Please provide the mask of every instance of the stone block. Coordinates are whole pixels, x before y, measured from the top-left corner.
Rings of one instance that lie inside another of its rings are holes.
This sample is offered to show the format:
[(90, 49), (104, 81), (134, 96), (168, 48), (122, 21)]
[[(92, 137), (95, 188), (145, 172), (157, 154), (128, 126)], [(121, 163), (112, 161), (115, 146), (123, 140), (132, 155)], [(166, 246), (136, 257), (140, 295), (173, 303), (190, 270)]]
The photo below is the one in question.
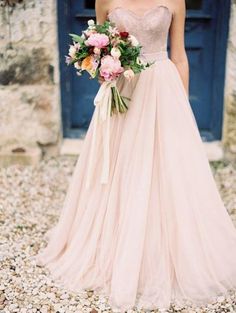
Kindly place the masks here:
[(226, 158), (232, 161), (236, 161), (236, 0), (231, 2), (231, 8), (230, 27), (228, 45), (227, 55), (226, 70), (225, 95), (224, 117), (223, 134), (223, 143), (225, 155)]
[(1, 167), (5, 167), (13, 164), (28, 165), (35, 165), (39, 163), (39, 162), (42, 158), (42, 152), (40, 148), (36, 146), (31, 147), (27, 147), (23, 145), (19, 144), (11, 144), (13, 145), (8, 145), (0, 149), (0, 165)]
[(45, 49), (41, 47), (42, 48), (34, 48), (30, 50), (23, 48), (9, 48), (0, 52), (0, 84), (4, 85), (17, 84), (24, 85), (41, 84), (39, 83), (53, 84), (54, 80), (53, 75), (53, 67), (50, 63), (50, 59), (47, 55)]
[(1, 134), (0, 147), (5, 145), (12, 141), (25, 142), (29, 144), (38, 143), (42, 145), (54, 144), (57, 145), (60, 134), (60, 110), (58, 98), (53, 86), (41, 86), (39, 89), (38, 86), (23, 86), (21, 87), (14, 85), (9, 87), (0, 88), (0, 109), (1, 113), (0, 118), (0, 132)]
[(59, 73), (58, 54), (57, 31), (57, 22), (56, 1), (52, 0), (27, 0), (17, 4), (13, 7), (6, 6), (0, 8), (0, 119), (0, 148), (2, 152), (2, 159), (6, 160), (6, 155), (9, 155), (11, 162), (18, 158), (24, 162), (33, 163), (29, 159), (28, 154), (18, 151), (13, 154), (6, 150), (8, 146), (14, 144), (28, 148), (33, 146), (40, 150), (42, 154), (47, 154), (54, 155), (59, 153), (59, 148), (61, 133), (61, 126), (59, 92)]

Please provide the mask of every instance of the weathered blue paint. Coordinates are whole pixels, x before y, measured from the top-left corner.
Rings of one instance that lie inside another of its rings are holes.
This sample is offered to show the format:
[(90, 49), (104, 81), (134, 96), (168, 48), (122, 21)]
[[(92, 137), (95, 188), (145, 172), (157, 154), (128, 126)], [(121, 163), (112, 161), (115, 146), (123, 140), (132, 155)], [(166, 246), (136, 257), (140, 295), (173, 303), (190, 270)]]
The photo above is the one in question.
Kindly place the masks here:
[[(221, 138), (224, 84), (226, 44), (227, 43), (230, 0), (203, 0), (201, 10), (188, 10), (186, 22), (186, 47), (189, 59), (190, 67), (190, 101), (203, 139), (209, 141)], [(85, 1), (80, 1), (58, 0), (58, 14), (59, 36), (61, 83), (61, 90), (63, 129), (64, 137), (78, 137), (83, 136), (90, 122), (94, 108), (93, 103), (93, 99), (98, 87), (98, 82), (89, 80), (88, 76), (82, 77), (77, 77), (74, 69), (66, 66), (64, 62), (64, 57), (67, 52), (70, 39), (67, 33), (79, 33), (87, 26), (86, 23), (89, 18), (94, 18), (94, 10), (86, 8)]]
[(210, 127), (212, 133), (215, 138), (220, 139), (222, 135), (223, 114), (224, 94), (225, 75), (226, 63), (226, 56), (228, 37), (230, 12), (231, 0), (217, 0), (218, 6), (217, 10), (216, 25), (215, 47), (214, 62), (213, 80), (212, 97), (212, 119)]
[(186, 47), (189, 59), (190, 67), (190, 100), (199, 128), (200, 128), (203, 139), (209, 141), (221, 138), (222, 122), (225, 63), (225, 59), (228, 31), (228, 27), (230, 4), (230, 0), (206, 0), (202, 2), (202, 10), (190, 10), (187, 12), (186, 29)]

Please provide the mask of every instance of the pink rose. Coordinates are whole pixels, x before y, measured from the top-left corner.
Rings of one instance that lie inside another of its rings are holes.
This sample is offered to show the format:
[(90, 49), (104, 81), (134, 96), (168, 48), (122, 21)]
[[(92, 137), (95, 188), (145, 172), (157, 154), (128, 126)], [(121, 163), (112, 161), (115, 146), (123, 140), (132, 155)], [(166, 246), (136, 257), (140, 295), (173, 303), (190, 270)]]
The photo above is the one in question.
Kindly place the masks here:
[(86, 40), (85, 44), (88, 46), (93, 46), (100, 49), (106, 47), (109, 43), (109, 37), (107, 35), (103, 34), (95, 33), (96, 34), (91, 34), (91, 36)]
[(117, 78), (124, 70), (119, 59), (116, 59), (109, 55), (106, 56), (101, 59), (100, 75), (107, 81), (111, 81)]

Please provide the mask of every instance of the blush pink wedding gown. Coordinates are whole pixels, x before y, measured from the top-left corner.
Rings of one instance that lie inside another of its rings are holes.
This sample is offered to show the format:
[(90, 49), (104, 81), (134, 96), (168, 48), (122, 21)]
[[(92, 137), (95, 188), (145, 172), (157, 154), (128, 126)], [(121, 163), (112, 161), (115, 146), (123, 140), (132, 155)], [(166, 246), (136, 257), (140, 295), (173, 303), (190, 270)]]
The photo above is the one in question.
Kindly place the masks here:
[(198, 306), (216, 301), (218, 296), (226, 296), (236, 288), (236, 230), (218, 192), (189, 102), (178, 71), (167, 55), (167, 37), (172, 18), (172, 12), (166, 6), (157, 6), (140, 16), (125, 8), (117, 7), (110, 12), (109, 19), (117, 24), (119, 30), (125, 30), (137, 37), (143, 47), (143, 58), (157, 61), (152, 66), (138, 75), (130, 83), (122, 77), (117, 81), (121, 94), (131, 98), (127, 113), (110, 117), (110, 159), (109, 178), (107, 184), (102, 184), (100, 180), (103, 163), (103, 134), (102, 125), (98, 125), (95, 149), (96, 157), (92, 165), (91, 187), (85, 188), (88, 171), (88, 165), (95, 119), (93, 115), (66, 197), (58, 223), (51, 231), (47, 247), (36, 256), (38, 264), (48, 266), (52, 276), (68, 289), (79, 292), (88, 289), (93, 289), (99, 294), (106, 295), (112, 308), (121, 313), (136, 306), (146, 310), (158, 308), (166, 309), (172, 304)]

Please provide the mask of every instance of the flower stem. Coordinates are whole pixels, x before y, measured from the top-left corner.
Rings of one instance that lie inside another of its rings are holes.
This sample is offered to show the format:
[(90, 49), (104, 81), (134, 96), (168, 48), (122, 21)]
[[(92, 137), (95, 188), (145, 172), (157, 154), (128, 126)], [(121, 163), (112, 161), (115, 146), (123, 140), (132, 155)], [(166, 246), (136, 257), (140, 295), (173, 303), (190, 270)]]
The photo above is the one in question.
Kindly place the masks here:
[(124, 113), (128, 110), (128, 106), (125, 100), (130, 100), (130, 99), (126, 97), (122, 97), (119, 92), (117, 88), (115, 87), (111, 87), (112, 97), (111, 114), (111, 116), (114, 112), (115, 114), (120, 113)]

